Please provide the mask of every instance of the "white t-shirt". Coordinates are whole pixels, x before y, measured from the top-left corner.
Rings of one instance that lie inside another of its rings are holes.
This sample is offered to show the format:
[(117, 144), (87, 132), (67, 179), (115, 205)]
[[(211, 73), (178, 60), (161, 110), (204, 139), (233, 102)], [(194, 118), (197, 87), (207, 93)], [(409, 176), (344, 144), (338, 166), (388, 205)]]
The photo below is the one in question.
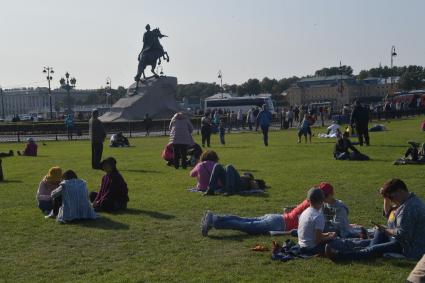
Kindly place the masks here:
[(338, 131), (341, 127), (339, 124), (332, 124), (327, 128), (330, 132), (329, 133), (329, 135), (337, 135)]
[(323, 214), (321, 210), (317, 210), (313, 207), (309, 207), (301, 214), (299, 219), (298, 234), (298, 244), (303, 248), (313, 248), (317, 246), (316, 241), (316, 230), (320, 230), (323, 231), (325, 226), (325, 219)]

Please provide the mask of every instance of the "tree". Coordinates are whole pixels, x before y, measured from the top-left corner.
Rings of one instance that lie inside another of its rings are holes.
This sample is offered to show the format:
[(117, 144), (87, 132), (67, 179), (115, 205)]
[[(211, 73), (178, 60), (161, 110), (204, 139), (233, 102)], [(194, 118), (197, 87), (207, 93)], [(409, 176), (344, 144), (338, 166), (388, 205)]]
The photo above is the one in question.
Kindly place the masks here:
[(339, 66), (327, 68), (326, 67), (316, 71), (315, 74), (315, 76), (330, 76), (343, 74), (341, 75), (347, 75), (351, 76), (353, 74), (353, 70), (351, 66), (343, 65), (340, 68)]
[(405, 90), (419, 89), (424, 86), (425, 75), (423, 67), (419, 66), (409, 66), (405, 72), (400, 76), (399, 84), (399, 88)]

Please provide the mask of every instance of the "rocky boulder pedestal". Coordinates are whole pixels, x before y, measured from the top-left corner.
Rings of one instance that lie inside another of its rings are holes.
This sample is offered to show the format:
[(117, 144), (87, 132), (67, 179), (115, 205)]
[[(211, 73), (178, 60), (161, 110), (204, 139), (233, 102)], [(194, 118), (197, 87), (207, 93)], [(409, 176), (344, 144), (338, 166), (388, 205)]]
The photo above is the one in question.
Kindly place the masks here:
[(180, 107), (175, 98), (177, 86), (177, 77), (160, 77), (158, 78), (151, 78), (139, 83), (137, 93), (133, 93), (135, 92), (136, 83), (133, 83), (128, 89), (126, 97), (122, 98), (115, 103), (110, 110), (99, 118), (101, 121), (108, 122), (118, 121), (117, 122), (136, 120), (143, 120), (147, 113), (152, 119), (170, 119), (176, 112), (180, 111)]

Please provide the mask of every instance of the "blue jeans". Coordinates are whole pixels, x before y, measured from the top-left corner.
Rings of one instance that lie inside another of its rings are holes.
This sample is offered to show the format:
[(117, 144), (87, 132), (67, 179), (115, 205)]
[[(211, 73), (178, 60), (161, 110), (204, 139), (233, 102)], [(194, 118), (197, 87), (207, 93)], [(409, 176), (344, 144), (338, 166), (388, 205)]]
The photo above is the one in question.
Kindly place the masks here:
[(324, 254), (326, 244), (329, 244), (332, 248), (342, 252), (347, 250), (352, 251), (370, 246), (371, 240), (355, 239), (343, 239), (339, 238), (325, 243), (320, 244), (313, 248), (302, 248), (300, 249), (301, 253), (309, 255), (322, 254)]
[(393, 238), (388, 236), (383, 232), (376, 230), (373, 240), (371, 240), (369, 246), (365, 248), (356, 251), (352, 251), (347, 253), (342, 253), (341, 258), (353, 260), (365, 259), (372, 258), (380, 257), (385, 253), (402, 253), (402, 248), (399, 242)]
[(264, 234), (270, 231), (285, 231), (285, 225), (283, 217), (281, 214), (267, 214), (261, 217), (251, 218), (246, 218), (230, 215), (222, 215), (224, 216), (216, 215), (213, 216), (213, 227), (216, 229), (228, 229), (241, 231), (245, 232), (249, 234)]
[(38, 202), (38, 206), (41, 211), (46, 214), (50, 213), (53, 208), (53, 206), (52, 201), (39, 200)]
[[(226, 192), (230, 194), (236, 193), (239, 189), (241, 180), (240, 181), (240, 176), (238, 172), (232, 165), (228, 165), (224, 167), (220, 164), (216, 163), (214, 166), (210, 179), (208, 186), (209, 190), (216, 191), (221, 189), (222, 192)], [(218, 182), (219, 180), (223, 187), (218, 186)]]
[(264, 145), (268, 146), (268, 137), (269, 125), (261, 125), (261, 128), (263, 136)]
[(219, 135), (220, 139), (220, 143), (223, 145), (225, 145), (225, 132), (220, 130)]

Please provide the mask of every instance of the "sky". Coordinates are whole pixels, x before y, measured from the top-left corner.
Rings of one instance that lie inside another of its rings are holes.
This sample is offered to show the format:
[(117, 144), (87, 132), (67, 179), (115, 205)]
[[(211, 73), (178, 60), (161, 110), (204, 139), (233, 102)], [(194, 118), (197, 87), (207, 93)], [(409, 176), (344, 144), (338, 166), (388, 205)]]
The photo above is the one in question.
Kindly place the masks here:
[(131, 84), (137, 68), (137, 58), (142, 46), (142, 37), (147, 23), (169, 36), (160, 41), (172, 59), (163, 65), (164, 74), (178, 77), (179, 83), (189, 83), (197, 81), (220, 83), (217, 74), (220, 69), (223, 75), (223, 83), (238, 84), (250, 78), (279, 78), (312, 74), (318, 69), (342, 64), (351, 65), (356, 73), (364, 69), (390, 64), (390, 46), (395, 45), (398, 54), (394, 61), (394, 65), (425, 65), (425, 37), (423, 13), (425, 9), (425, 1), (419, 0), (309, 0), (209, 0), (163, 0), (159, 1), (127, 0), (0, 0), (0, 84), (3, 88), (48, 86), (42, 71), (44, 66), (52, 66), (55, 71), (52, 83), (52, 88), (59, 87), (59, 80), (67, 71), (77, 79), (77, 88), (97, 88), (105, 86), (107, 77), (111, 78), (113, 89), (120, 85), (126, 87)]

